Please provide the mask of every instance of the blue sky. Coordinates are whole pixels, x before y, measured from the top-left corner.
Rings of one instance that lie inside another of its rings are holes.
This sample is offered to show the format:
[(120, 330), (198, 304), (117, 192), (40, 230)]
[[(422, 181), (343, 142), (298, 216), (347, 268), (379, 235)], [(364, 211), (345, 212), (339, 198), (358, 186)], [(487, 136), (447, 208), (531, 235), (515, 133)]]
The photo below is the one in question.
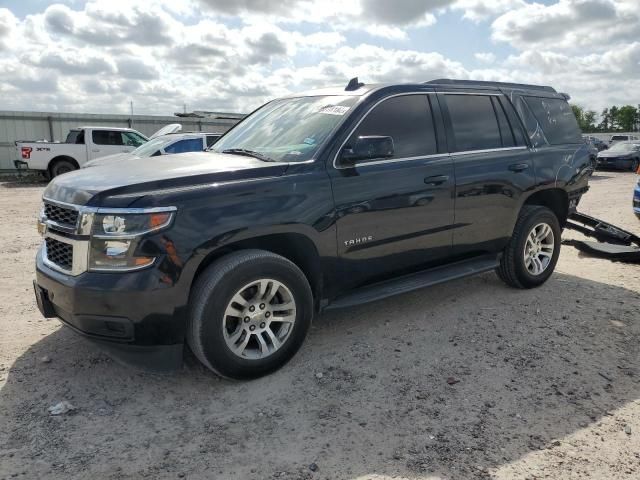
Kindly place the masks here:
[(140, 113), (172, 113), (186, 103), (190, 109), (247, 111), (276, 96), (307, 89), (343, 83), (354, 74), (366, 82), (424, 81), (442, 77), (467, 78), (549, 84), (572, 95), (575, 101), (596, 111), (610, 104), (639, 104), (637, 80), (640, 76), (640, 15), (637, 0), (394, 0), (233, 0), (101, 0), (21, 1), (5, 0), (0, 7), (0, 95), (9, 100), (4, 108), (36, 110), (123, 112), (132, 100)]

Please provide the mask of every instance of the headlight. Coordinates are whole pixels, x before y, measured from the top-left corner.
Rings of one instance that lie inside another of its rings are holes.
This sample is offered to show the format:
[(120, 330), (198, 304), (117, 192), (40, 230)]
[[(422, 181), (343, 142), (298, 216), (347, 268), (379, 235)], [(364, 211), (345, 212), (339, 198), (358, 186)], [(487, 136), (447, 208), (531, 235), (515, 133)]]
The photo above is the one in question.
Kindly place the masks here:
[(95, 271), (117, 271), (136, 270), (153, 264), (157, 257), (135, 254), (142, 235), (168, 228), (173, 219), (175, 208), (151, 209), (147, 211), (140, 211), (132, 209), (119, 209), (99, 210), (93, 217), (89, 255), (89, 269)]

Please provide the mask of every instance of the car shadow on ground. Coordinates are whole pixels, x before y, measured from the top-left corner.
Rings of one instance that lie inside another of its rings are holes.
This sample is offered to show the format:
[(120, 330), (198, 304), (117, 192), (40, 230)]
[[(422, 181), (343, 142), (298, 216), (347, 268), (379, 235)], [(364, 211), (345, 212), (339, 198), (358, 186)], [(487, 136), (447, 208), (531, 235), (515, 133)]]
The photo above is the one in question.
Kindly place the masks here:
[(5, 188), (26, 188), (37, 187), (39, 188), (46, 187), (49, 181), (43, 178), (30, 176), (31, 177), (16, 177), (0, 178), (0, 187)]
[[(640, 305), (638, 292), (557, 273), (542, 288), (526, 291), (510, 290), (489, 273), (355, 308), (328, 313), (317, 321), (300, 353), (284, 368), (270, 376), (250, 382), (232, 382), (215, 377), (189, 357), (182, 371), (164, 375), (150, 374), (119, 365), (70, 330), (61, 328), (32, 346), (11, 365), (0, 393), (0, 477), (24, 472), (27, 478), (214, 478), (308, 478), (353, 479), (399, 475), (411, 477), (437, 475), (443, 478), (489, 478), (492, 472), (600, 420), (606, 414), (640, 398), (638, 359)], [(66, 399), (78, 409), (60, 417), (48, 416), (47, 407)]]

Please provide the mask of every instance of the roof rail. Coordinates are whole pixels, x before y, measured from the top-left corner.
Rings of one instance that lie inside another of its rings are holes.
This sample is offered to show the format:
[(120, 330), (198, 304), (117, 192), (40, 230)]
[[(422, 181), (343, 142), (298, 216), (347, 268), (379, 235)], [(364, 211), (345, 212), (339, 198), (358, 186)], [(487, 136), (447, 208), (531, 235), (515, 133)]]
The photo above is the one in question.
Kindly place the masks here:
[(466, 86), (488, 86), (509, 88), (518, 89), (536, 90), (545, 91), (551, 93), (558, 93), (553, 87), (536, 85), (525, 84), (504, 82), (490, 81), (461, 80), (447, 79), (437, 79), (423, 83), (428, 84), (442, 84)]

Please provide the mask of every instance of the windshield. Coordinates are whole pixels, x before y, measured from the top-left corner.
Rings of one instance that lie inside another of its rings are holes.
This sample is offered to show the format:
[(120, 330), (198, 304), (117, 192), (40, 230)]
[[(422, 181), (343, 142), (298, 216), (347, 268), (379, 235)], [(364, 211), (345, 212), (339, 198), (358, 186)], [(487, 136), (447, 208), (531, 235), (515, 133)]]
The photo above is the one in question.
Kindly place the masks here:
[(617, 143), (612, 146), (609, 149), (610, 152), (630, 152), (638, 150), (640, 146), (639, 144), (625, 143)]
[(610, 140), (613, 141), (628, 140), (628, 136), (624, 135), (613, 135)]
[(140, 157), (149, 157), (169, 143), (175, 139), (175, 137), (157, 137), (145, 143), (131, 152), (134, 155)]
[(264, 157), (272, 160), (288, 162), (300, 162), (312, 159), (322, 144), (359, 98), (354, 96), (317, 96), (275, 100), (258, 110), (219, 140), (210, 150), (220, 153), (233, 150), (242, 150), (246, 152), (256, 152)]

